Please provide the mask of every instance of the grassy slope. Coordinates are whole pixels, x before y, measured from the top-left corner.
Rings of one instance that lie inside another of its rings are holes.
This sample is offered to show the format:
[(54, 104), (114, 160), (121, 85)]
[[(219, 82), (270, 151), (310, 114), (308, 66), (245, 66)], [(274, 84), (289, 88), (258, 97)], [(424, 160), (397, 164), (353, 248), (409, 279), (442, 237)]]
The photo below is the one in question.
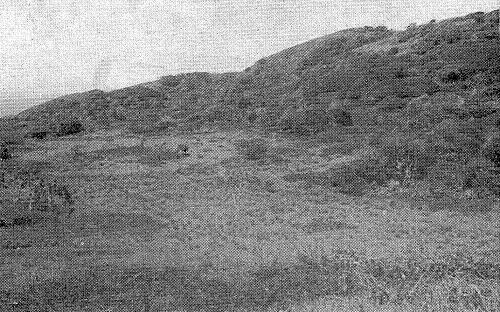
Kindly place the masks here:
[[(62, 97), (25, 111), (18, 116), (42, 124), (55, 120), (81, 118), (94, 127), (121, 126), (133, 123), (139, 118), (138, 114), (146, 115), (155, 122), (159, 116), (167, 116), (189, 124), (209, 124), (218, 120), (229, 120), (239, 124), (252, 112), (262, 115), (261, 125), (268, 126), (274, 124), (284, 110), (299, 106), (328, 105), (333, 101), (348, 100), (347, 109), (367, 105), (372, 105), (388, 97), (408, 98), (441, 91), (465, 94), (476, 87), (493, 96), (498, 96), (499, 70), (498, 10), (485, 14), (473, 14), (463, 17), (413, 27), (397, 32), (381, 27), (373, 28), (369, 27), (346, 30), (295, 46), (261, 60), (243, 72), (222, 74), (195, 73), (164, 77), (156, 81), (110, 92), (92, 91)], [(451, 72), (458, 72), (459, 77), (452, 83), (442, 83), (442, 76)]]

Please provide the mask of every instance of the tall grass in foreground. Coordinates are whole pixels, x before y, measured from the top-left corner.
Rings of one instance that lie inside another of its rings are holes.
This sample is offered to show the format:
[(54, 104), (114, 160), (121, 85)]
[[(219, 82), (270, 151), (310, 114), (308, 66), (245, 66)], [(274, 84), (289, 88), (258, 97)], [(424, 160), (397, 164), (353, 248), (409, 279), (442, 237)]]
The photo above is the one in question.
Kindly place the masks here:
[[(18, 163), (13, 160), (0, 165), (0, 239), (1, 237), (0, 249), (7, 249), (23, 247), (30, 247), (32, 243), (20, 242), (19, 238), (23, 236), (18, 230), (28, 227), (32, 230), (32, 239), (39, 239), (34, 231), (34, 226), (42, 224), (46, 227), (52, 227), (50, 231), (56, 244), (62, 237), (62, 232), (66, 218), (74, 212), (74, 196), (72, 192), (67, 186), (46, 174), (41, 172), (45, 164), (41, 163)], [(11, 234), (7, 240), (6, 228), (10, 230)]]
[(4, 309), (10, 304), (20, 311), (103, 311), (107, 309), (122, 311), (382, 311), (390, 309), (394, 311), (500, 311), (500, 265), (456, 255), (438, 259), (374, 260), (360, 258), (352, 254), (343, 253), (333, 257), (316, 257), (306, 254), (299, 255), (295, 265), (286, 266), (275, 263), (264, 265), (250, 272), (236, 272), (196, 268), (169, 268), (159, 269), (137, 268), (122, 269), (111, 266), (64, 270), (49, 278), (32, 278), (23, 285), (0, 291), (0, 307)]

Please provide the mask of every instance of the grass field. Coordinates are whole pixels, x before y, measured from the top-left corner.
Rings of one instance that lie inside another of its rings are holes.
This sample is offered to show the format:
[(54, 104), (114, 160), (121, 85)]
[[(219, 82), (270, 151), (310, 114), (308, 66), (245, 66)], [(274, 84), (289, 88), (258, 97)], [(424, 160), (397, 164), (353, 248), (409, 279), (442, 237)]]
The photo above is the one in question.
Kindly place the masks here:
[[(358, 196), (350, 196), (330, 182), (328, 175), (330, 169), (356, 158), (356, 149), (346, 150), (318, 140), (299, 140), (288, 137), (238, 131), (141, 137), (108, 132), (42, 141), (31, 141), (15, 150), (13, 159), (1, 164), (6, 173), (14, 163), (44, 166), (43, 175), (67, 186), (74, 196), (74, 213), (61, 217), (59, 227), (47, 222), (0, 227), (0, 310), (5, 311), (216, 311), (224, 310), (241, 311), (500, 311), (499, 279), (500, 275), (500, 210), (497, 201), (486, 202), (488, 208), (480, 212), (468, 209), (479, 202), (443, 202), (438, 210), (429, 208), (429, 202), (415, 190), (386, 187), (371, 187)], [(259, 137), (270, 145), (263, 157), (244, 157), (239, 148), (241, 139)], [(189, 145), (190, 155), (180, 156), (174, 152), (180, 143)]]

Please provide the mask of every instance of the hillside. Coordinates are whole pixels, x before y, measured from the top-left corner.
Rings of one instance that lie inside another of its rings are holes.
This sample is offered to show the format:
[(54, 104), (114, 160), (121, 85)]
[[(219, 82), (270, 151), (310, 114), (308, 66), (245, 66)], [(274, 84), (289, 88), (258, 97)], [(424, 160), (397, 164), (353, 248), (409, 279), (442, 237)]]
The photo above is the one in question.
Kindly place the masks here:
[[(241, 126), (242, 121), (262, 126), (273, 126), (286, 110), (318, 106), (339, 105), (348, 110), (387, 105), (387, 101), (401, 107), (409, 99), (440, 92), (455, 93), (463, 97), (468, 97), (473, 90), (478, 90), (481, 100), (497, 99), (499, 95), (500, 53), (498, 10), (487, 13), (477, 13), (438, 22), (432, 21), (423, 25), (410, 25), (405, 31), (393, 31), (383, 27), (368, 27), (345, 30), (306, 42), (260, 60), (243, 72), (222, 74), (192, 73), (161, 77), (159, 80), (109, 92), (96, 90), (60, 97), (20, 113), (18, 118), (45, 125), (65, 119), (81, 119), (94, 128), (129, 125), (145, 120), (152, 124), (166, 118), (195, 127), (229, 120)], [(395, 99), (402, 99), (401, 103), (394, 103)]]
[(251, 122), (256, 121), (265, 126), (273, 125), (284, 111), (318, 104), (327, 106), (333, 103), (340, 103), (348, 109), (381, 104), (394, 99), (406, 99), (439, 92), (455, 92), (463, 96), (472, 90), (480, 90), (481, 99), (498, 98), (500, 68), (500, 46), (498, 26), (498, 10), (486, 14), (478, 13), (439, 22), (432, 21), (423, 25), (410, 25), (405, 31), (393, 31), (383, 27), (368, 27), (345, 30), (306, 42), (260, 60), (243, 72), (223, 74), (193, 73), (162, 77), (156, 81), (109, 92), (96, 90), (60, 97), (20, 113), (18, 118), (45, 125), (64, 119), (80, 118), (95, 128), (134, 123), (140, 115), (155, 116), (156, 121), (166, 117), (191, 123), (206, 124), (229, 119), (240, 124), (251, 116)]

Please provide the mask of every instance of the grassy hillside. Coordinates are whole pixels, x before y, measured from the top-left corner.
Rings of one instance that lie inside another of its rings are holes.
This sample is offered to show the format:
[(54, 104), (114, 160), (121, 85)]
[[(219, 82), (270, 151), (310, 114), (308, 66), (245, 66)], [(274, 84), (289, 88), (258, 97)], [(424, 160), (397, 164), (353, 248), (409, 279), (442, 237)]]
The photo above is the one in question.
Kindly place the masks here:
[[(335, 184), (368, 185), (372, 183), (383, 185), (390, 181), (401, 183), (424, 179), (435, 188), (432, 192), (459, 194), (464, 191), (498, 196), (500, 191), (499, 171), (500, 65), (499, 10), (486, 13), (477, 13), (438, 22), (432, 21), (423, 25), (411, 25), (402, 31), (389, 30), (385, 27), (367, 27), (345, 30), (300, 44), (260, 60), (242, 72), (221, 74), (191, 73), (163, 77), (156, 81), (109, 92), (96, 90), (60, 97), (18, 114), (17, 133), (31, 133), (36, 137), (44, 137), (48, 132), (60, 136), (84, 129), (88, 132), (104, 129), (120, 129), (137, 134), (153, 134), (232, 129), (258, 129), (317, 139), (349, 153), (362, 148), (365, 159), (332, 171), (327, 179)], [(449, 182), (432, 176), (433, 171), (452, 177)]]
[(385, 105), (385, 99), (405, 99), (438, 92), (455, 92), (467, 98), (473, 90), (478, 90), (480, 100), (497, 99), (499, 90), (500, 62), (498, 56), (500, 51), (498, 11), (488, 13), (478, 13), (439, 22), (432, 21), (423, 25), (410, 25), (405, 31), (393, 31), (383, 27), (368, 27), (346, 30), (301, 44), (260, 60), (243, 72), (223, 74), (194, 73), (163, 77), (156, 81), (109, 92), (96, 90), (70, 95), (55, 99), (21, 113), (19, 118), (44, 124), (61, 119), (81, 118), (93, 127), (121, 126), (134, 123), (138, 114), (150, 113), (158, 118), (151, 123), (157, 122), (165, 116), (196, 126), (215, 123), (219, 120), (228, 119), (239, 125), (244, 121), (259, 121), (261, 126), (272, 126), (286, 110), (319, 105), (326, 106), (343, 102), (349, 111), (355, 107)]

